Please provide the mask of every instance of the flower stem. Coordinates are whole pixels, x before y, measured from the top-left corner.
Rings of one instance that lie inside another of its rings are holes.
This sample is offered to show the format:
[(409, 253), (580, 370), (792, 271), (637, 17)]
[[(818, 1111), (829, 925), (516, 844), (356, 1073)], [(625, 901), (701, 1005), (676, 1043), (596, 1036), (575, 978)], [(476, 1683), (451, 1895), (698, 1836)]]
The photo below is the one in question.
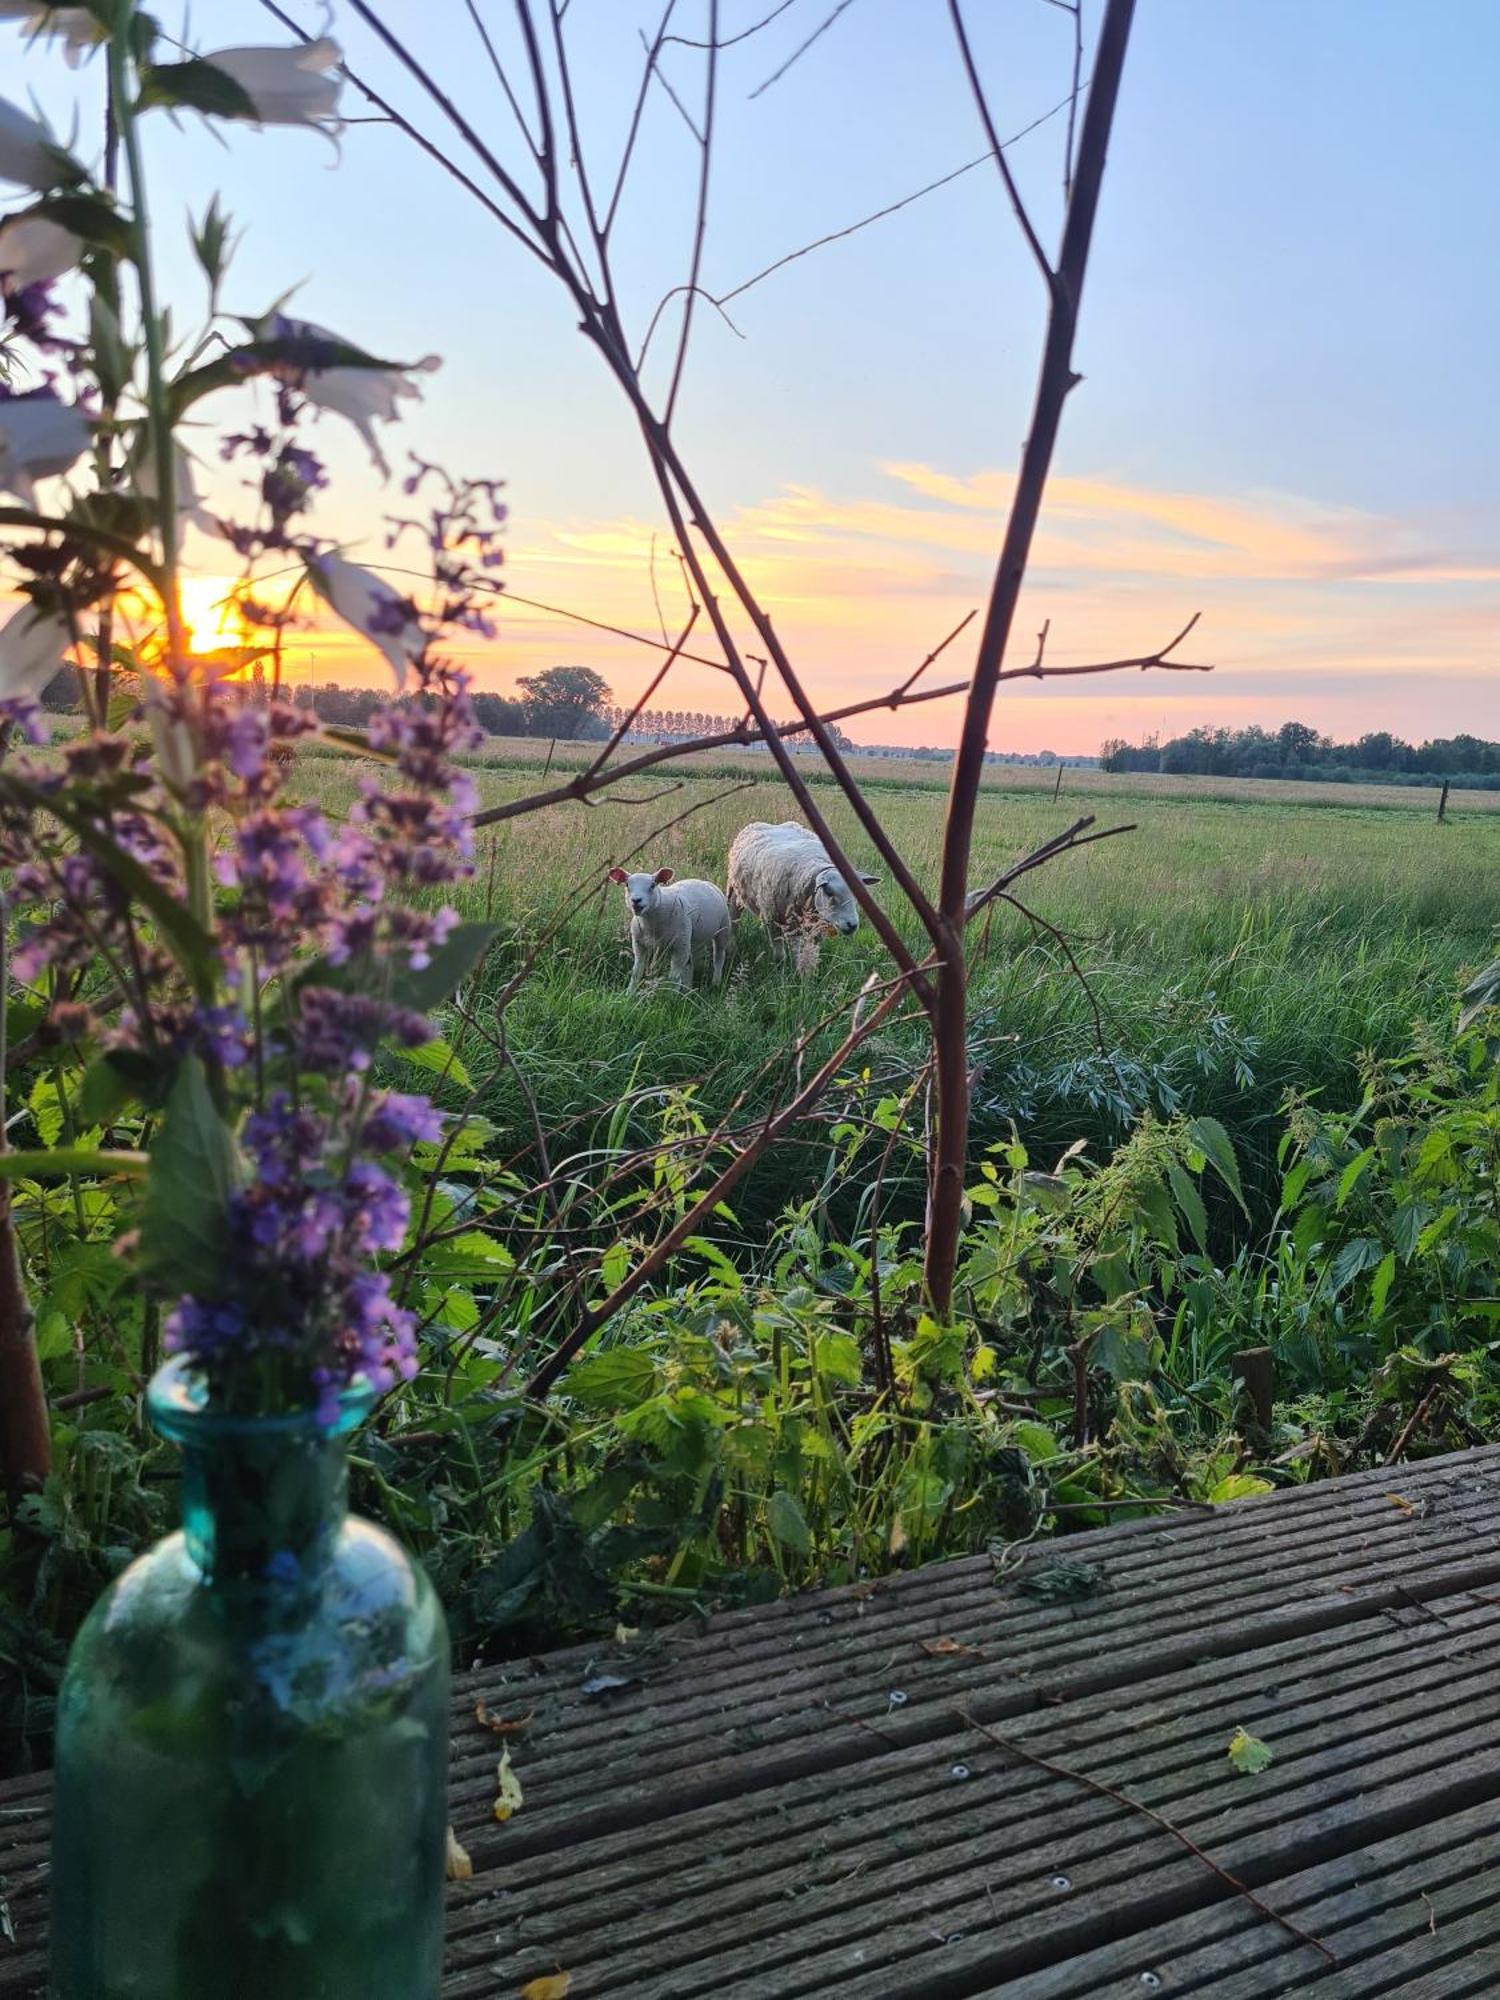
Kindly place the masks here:
[[(124, 152), (129, 182), (136, 267), (147, 373), (146, 399), (148, 438), (153, 456), (170, 679), (181, 688), (186, 676), (186, 649), (180, 604), (178, 518), (173, 436), (167, 408), (165, 348), (151, 256), (147, 188), (135, 100), (129, 73), (129, 47), (136, 0), (119, 0), (109, 46), (109, 82), (115, 124)], [(212, 927), (211, 884), (204, 830), (194, 815), (180, 829), (189, 906), (204, 928)]]

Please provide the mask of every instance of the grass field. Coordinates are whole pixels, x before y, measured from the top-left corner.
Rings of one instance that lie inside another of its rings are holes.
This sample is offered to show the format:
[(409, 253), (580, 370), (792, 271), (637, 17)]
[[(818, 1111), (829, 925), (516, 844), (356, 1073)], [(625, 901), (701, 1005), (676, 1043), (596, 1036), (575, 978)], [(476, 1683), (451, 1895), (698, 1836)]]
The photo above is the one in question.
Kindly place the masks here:
[[(1144, 1108), (1214, 1112), (1237, 1139), (1252, 1187), (1266, 1191), (1278, 1109), (1288, 1088), (1350, 1097), (1360, 1050), (1398, 1051), (1420, 1013), (1446, 1018), (1462, 972), (1491, 956), (1500, 915), (1500, 817), (1483, 794), (1466, 794), (1443, 826), (1412, 791), (1068, 774), (1054, 804), (1051, 773), (999, 768), (988, 778), (977, 821), (974, 880), (984, 879), (1086, 810), (1136, 830), (1053, 864), (1026, 885), (1031, 907), (1066, 933), (1091, 980), (1104, 1022), (1102, 1051), (1089, 1001), (1053, 942), (1012, 911), (999, 911), (982, 941), (974, 987), (975, 1145), (1003, 1138), (1012, 1126), (1045, 1145), (1116, 1140)], [(506, 1033), (560, 1160), (589, 1149), (612, 1117), (633, 1142), (659, 1137), (659, 1087), (691, 1084), (710, 1118), (741, 1098), (753, 1111), (785, 1080), (786, 1052), (800, 1029), (847, 1004), (882, 954), (870, 930), (826, 944), (817, 977), (805, 982), (771, 963), (758, 927), (744, 921), (723, 991), (626, 993), (629, 958), (622, 896), (603, 876), (618, 859), (723, 881), (727, 844), (744, 821), (793, 817), (792, 801), (762, 761), (741, 756), (706, 771), (651, 773), (594, 806), (570, 802), (484, 831), (467, 909), (502, 925), (477, 998), (481, 1018), (524, 957), (562, 920), (507, 1012)], [(881, 762), (876, 768), (881, 816), (924, 884), (936, 879), (945, 770)], [(809, 1186), (825, 1150), (817, 1123), (761, 1165), (738, 1203), (742, 1219), (764, 1221)], [(924, 1052), (917, 1029), (896, 1027), (873, 1041), (866, 1058), (878, 1077), (904, 1082)], [(494, 1066), (482, 1107), (519, 1140), (530, 1119), (513, 1072)], [(486, 804), (535, 790), (535, 772), (522, 759), (478, 774)], [(318, 758), (306, 767), (329, 804), (353, 794), (354, 769)], [(871, 859), (843, 799), (818, 793), (856, 858)], [(470, 1046), (476, 1078), (491, 1066)]]

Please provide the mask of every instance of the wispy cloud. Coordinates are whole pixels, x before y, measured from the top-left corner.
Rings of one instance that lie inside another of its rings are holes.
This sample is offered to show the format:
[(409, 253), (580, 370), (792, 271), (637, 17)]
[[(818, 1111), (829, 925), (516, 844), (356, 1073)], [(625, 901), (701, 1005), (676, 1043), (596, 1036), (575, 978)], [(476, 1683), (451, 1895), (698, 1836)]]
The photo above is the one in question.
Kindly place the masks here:
[[(1091, 749), (1109, 709), (1155, 699), (1190, 721), (1249, 710), (1281, 716), (1300, 704), (1332, 728), (1341, 709), (1363, 728), (1373, 701), (1383, 725), (1423, 733), (1471, 711), (1491, 666), (1500, 593), (1500, 534), (1481, 521), (1404, 519), (1281, 493), (1218, 494), (1156, 488), (1114, 477), (1064, 474), (1050, 482), (1018, 625), (1017, 655), (1045, 617), (1052, 621), (1048, 655), (1059, 665), (1150, 650), (1199, 609), (1194, 652), (1219, 664), (1215, 678), (1132, 676), (1131, 685), (1084, 681), (1070, 688), (1026, 686), (1003, 706), (996, 740), (1022, 745), (1040, 728), (1057, 747)], [(839, 495), (797, 484), (732, 511), (722, 523), (737, 558), (816, 693), (834, 703), (878, 692), (904, 676), (963, 612), (984, 602), (1014, 478), (1008, 471), (956, 473), (918, 462), (890, 461), (873, 468), (867, 490)], [(650, 635), (679, 628), (688, 604), (671, 540), (644, 519), (526, 521), (523, 516), (506, 565), (512, 591)], [(502, 643), (473, 655), (479, 677), (495, 685), (562, 658), (592, 659), (625, 691), (652, 669), (647, 651), (514, 602), (502, 607)], [(880, 730), (903, 740), (943, 740), (954, 733), (952, 712), (922, 710), (880, 720)], [(698, 666), (673, 671), (680, 700), (727, 709), (734, 704), (729, 682)], [(963, 673), (969, 656), (955, 647), (952, 679)], [(694, 644), (711, 652), (706, 621)], [(349, 676), (343, 647), (334, 671)]]

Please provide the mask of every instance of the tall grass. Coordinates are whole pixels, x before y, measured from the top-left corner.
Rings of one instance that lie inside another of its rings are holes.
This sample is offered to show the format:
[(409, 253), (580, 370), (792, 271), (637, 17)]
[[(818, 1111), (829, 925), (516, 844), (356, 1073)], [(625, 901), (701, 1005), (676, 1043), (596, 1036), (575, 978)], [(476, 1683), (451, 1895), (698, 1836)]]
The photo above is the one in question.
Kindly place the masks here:
[[(976, 828), (975, 879), (995, 872), (1086, 809), (1137, 830), (1060, 861), (1025, 885), (1032, 908), (1066, 933), (1094, 988), (1105, 1030), (1101, 1051), (1090, 1003), (1053, 942), (1014, 911), (998, 910), (977, 941), (974, 988), (975, 1146), (984, 1147), (1016, 1126), (1034, 1147), (1113, 1143), (1145, 1107), (1213, 1113), (1236, 1136), (1251, 1191), (1268, 1189), (1275, 1113), (1287, 1089), (1318, 1092), (1332, 1107), (1354, 1101), (1359, 1052), (1399, 1050), (1418, 1014), (1446, 1017), (1461, 973), (1491, 955), (1500, 915), (1500, 815), (1466, 811), (1444, 824), (1409, 809), (1410, 792), (1361, 802), (1357, 788), (1329, 788), (1333, 803), (1309, 796), (1318, 788), (1246, 783), (1229, 799), (1189, 790), (1195, 781), (1102, 780), (1121, 800), (1054, 801), (1029, 782), (986, 784)], [(483, 1020), (506, 980), (582, 891), (507, 1012), (507, 1039), (559, 1158), (597, 1144), (606, 1128), (643, 1143), (658, 1135), (656, 1090), (693, 1084), (706, 1117), (766, 1105), (801, 1029), (846, 1004), (883, 958), (871, 931), (826, 943), (817, 975), (805, 981), (771, 963), (762, 936), (746, 920), (723, 991), (628, 993), (623, 896), (604, 881), (606, 867), (646, 843), (640, 862), (721, 881), (731, 836), (748, 819), (792, 817), (791, 798), (761, 765), (749, 787), (725, 796), (723, 778), (698, 772), (628, 785), (626, 800), (561, 806), (484, 831), (467, 913), (491, 915), (502, 931), (471, 1004)], [(921, 880), (937, 873), (942, 797), (930, 766), (884, 767), (879, 808)], [(816, 1119), (759, 1167), (736, 1207), (751, 1228), (812, 1188), (827, 1143)], [(484, 1111), (522, 1144), (532, 1119), (515, 1073), (477, 1059)], [(877, 1077), (908, 1080), (925, 1053), (919, 1029), (897, 1027), (874, 1039), (863, 1058)], [(353, 793), (352, 766), (319, 759), (306, 765), (306, 780), (333, 806)], [(535, 770), (480, 770), (486, 804), (534, 787)], [(855, 857), (867, 855), (843, 801), (824, 802)], [(915, 1201), (915, 1165), (893, 1161), (896, 1191)], [(654, 840), (653, 830), (699, 807)]]

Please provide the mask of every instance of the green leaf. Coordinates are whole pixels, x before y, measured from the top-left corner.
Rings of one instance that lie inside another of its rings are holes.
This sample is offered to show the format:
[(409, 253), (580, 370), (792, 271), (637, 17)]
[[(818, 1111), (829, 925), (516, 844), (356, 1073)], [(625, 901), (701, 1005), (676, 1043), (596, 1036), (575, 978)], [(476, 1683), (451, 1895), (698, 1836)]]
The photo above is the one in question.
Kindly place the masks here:
[(56, 1081), (51, 1075), (43, 1074), (38, 1077), (28, 1097), (27, 1104), (43, 1147), (50, 1149), (55, 1147), (62, 1133), (65, 1117), (63, 1100)]
[(184, 372), (168, 388), (169, 411), (174, 424), (198, 399), (217, 390), (242, 386), (247, 379), (276, 368), (300, 374), (318, 373), (336, 368), (357, 368), (398, 373), (409, 364), (379, 358), (340, 340), (300, 335), (248, 340), (212, 361)]
[(215, 1105), (201, 1060), (186, 1057), (167, 1100), (165, 1116), (153, 1144), (141, 1232), (141, 1251), (146, 1266), (170, 1288), (220, 1297), (236, 1276), (228, 1266), (230, 1200), (239, 1183), (239, 1161), (234, 1138)]
[(211, 288), (217, 288), (225, 270), (228, 222), (220, 207), (217, 192), (212, 197), (201, 224), (190, 228), (191, 245)]
[(91, 296), (89, 337), (99, 389), (106, 402), (112, 404), (119, 400), (130, 380), (132, 357), (123, 337), (117, 312), (101, 293), (96, 291)]
[(452, 1239), (430, 1245), (420, 1258), (420, 1269), (424, 1275), (441, 1281), (464, 1278), (496, 1278), (515, 1268), (514, 1256), (501, 1241), (477, 1229), (467, 1231)]
[(387, 999), (391, 1005), (426, 1014), (448, 998), (482, 957), (499, 931), (497, 924), (467, 923), (457, 926), (433, 953), (428, 966), (416, 970), (364, 957), (336, 967), (325, 960), (315, 961), (298, 977), (299, 986), (363, 992)]
[(827, 1333), (815, 1336), (813, 1347), (813, 1364), (817, 1375), (856, 1389), (862, 1381), (862, 1365), (858, 1342), (851, 1334)]
[(1375, 1160), (1376, 1154), (1375, 1147), (1371, 1145), (1364, 1148), (1346, 1165), (1339, 1179), (1334, 1205), (1336, 1211), (1343, 1208), (1348, 1198)]
[(1329, 1265), (1328, 1278), (1331, 1291), (1336, 1294), (1364, 1272), (1381, 1262), (1382, 1246), (1376, 1239), (1360, 1236), (1345, 1242), (1334, 1255)]
[(144, 72), (138, 99), (139, 109), (162, 106), (195, 110), (205, 114), (260, 122), (253, 99), (232, 76), (199, 57), (176, 63), (150, 66)]
[(775, 1540), (800, 1555), (809, 1556), (812, 1552), (812, 1536), (803, 1509), (794, 1495), (785, 1488), (777, 1488), (770, 1496), (766, 1509), (766, 1526)]
[(1223, 1125), (1215, 1118), (1205, 1115), (1192, 1120), (1189, 1130), (1190, 1141), (1202, 1151), (1231, 1192), (1242, 1211), (1248, 1216), (1249, 1212), (1244, 1195), (1238, 1166), (1232, 1143)]
[(1468, 1029), (1486, 1008), (1500, 1005), (1500, 959), (1478, 974), (1461, 995), (1462, 1004), (1457, 1030), (1461, 1033)]
[(1185, 1219), (1200, 1250), (1207, 1254), (1207, 1215), (1199, 1190), (1189, 1175), (1177, 1161), (1168, 1163), (1167, 1172), (1173, 1196), (1179, 1210)]
[(438, 1037), (415, 1048), (406, 1048), (401, 1051), (403, 1059), (425, 1072), (431, 1073), (451, 1082), (464, 1091), (472, 1090), (472, 1080), (463, 1062), (445, 1039)]
[(587, 1407), (599, 1409), (633, 1409), (646, 1402), (657, 1390), (657, 1370), (650, 1356), (639, 1349), (611, 1348), (576, 1362), (564, 1378), (562, 1391)]
[(1266, 1743), (1239, 1728), (1230, 1740), (1227, 1753), (1230, 1763), (1237, 1772), (1247, 1775), (1255, 1775), (1265, 1770), (1273, 1761), (1274, 1753)]
[(0, 1153), (0, 1179), (41, 1179), (71, 1175), (105, 1178), (114, 1175), (137, 1177), (146, 1174), (151, 1164), (150, 1156), (143, 1152), (122, 1150), (112, 1151), (79, 1147), (61, 1147), (48, 1150), (30, 1149)]
[(100, 191), (69, 191), (49, 194), (25, 212), (25, 216), (47, 220), (65, 229), (89, 245), (102, 249), (117, 257), (133, 257), (136, 245), (134, 222)]
[(1206, 1496), (1208, 1503), (1217, 1506), (1272, 1491), (1272, 1483), (1255, 1475), (1242, 1472), (1228, 1475), (1216, 1483)]
[(0, 506), (0, 526), (28, 528), (82, 539), (129, 563), (150, 582), (161, 597), (166, 595), (166, 574), (146, 553), (127, 538), (91, 524), (84, 518), (49, 516), (26, 507)]
[(1378, 1319), (1384, 1311), (1388, 1295), (1396, 1273), (1396, 1260), (1394, 1251), (1387, 1251), (1376, 1269), (1371, 1283), (1370, 1310), (1372, 1318)]

